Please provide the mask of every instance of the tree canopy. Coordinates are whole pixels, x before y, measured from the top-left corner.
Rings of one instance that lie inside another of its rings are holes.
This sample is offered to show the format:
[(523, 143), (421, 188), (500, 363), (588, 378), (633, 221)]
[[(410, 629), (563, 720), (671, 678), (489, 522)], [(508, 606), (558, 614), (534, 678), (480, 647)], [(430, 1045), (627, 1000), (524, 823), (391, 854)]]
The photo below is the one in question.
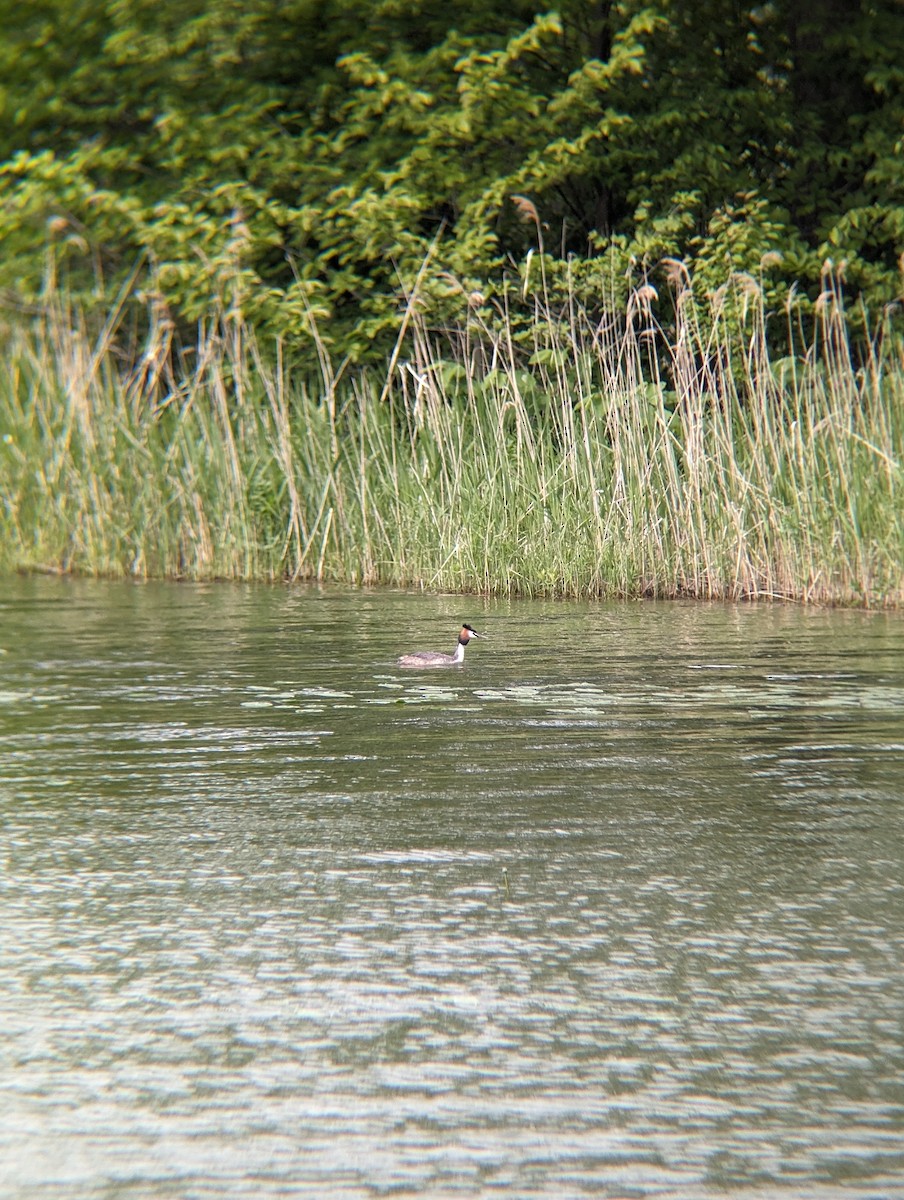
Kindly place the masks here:
[(705, 286), (717, 287), (731, 270), (754, 273), (777, 300), (792, 283), (815, 299), (824, 262), (832, 258), (848, 292), (876, 308), (901, 298), (904, 243), (904, 25), (899, 0), (786, 0), (564, 0), (554, 12), (521, 0), (444, 3), (434, 0), (152, 0), (0, 0), (0, 232), (3, 242), (0, 282), (7, 296), (27, 303), (64, 278), (68, 287), (107, 302), (128, 279), (159, 296), (178, 318), (196, 321), (218, 305), (292, 338), (315, 322), (336, 349), (357, 359), (386, 344), (415, 280), (439, 319), (498, 299), (507, 286), (523, 296), (532, 251), (549, 289), (569, 289), (584, 297), (617, 294), (629, 278), (656, 278), (670, 260), (682, 259)]

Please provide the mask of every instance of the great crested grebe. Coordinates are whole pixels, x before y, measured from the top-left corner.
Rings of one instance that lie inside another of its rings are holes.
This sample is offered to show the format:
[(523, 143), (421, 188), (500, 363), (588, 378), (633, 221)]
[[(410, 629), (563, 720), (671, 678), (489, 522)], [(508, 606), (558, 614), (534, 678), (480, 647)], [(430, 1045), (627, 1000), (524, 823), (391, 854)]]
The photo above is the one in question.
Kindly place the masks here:
[(463, 664), (465, 648), (471, 639), (482, 637), (469, 624), (463, 624), (458, 637), (458, 644), (454, 654), (429, 651), (421, 651), (401, 656), (397, 661), (400, 667), (423, 668), (457, 666)]

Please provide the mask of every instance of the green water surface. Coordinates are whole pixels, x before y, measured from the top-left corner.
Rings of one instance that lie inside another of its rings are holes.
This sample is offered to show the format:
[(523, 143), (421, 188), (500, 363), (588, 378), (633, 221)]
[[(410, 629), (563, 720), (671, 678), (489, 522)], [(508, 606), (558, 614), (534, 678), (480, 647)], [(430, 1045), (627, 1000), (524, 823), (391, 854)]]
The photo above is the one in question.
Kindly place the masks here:
[[(893, 614), (679, 604), (550, 604), (311, 588), (143, 585), (36, 578), (0, 582), (0, 1194), (6, 1198), (593, 1196), (904, 1197), (904, 618)], [(488, 636), (468, 647), (464, 668), (427, 673), (398, 670), (395, 655), (414, 648), (452, 651), (463, 619)]]

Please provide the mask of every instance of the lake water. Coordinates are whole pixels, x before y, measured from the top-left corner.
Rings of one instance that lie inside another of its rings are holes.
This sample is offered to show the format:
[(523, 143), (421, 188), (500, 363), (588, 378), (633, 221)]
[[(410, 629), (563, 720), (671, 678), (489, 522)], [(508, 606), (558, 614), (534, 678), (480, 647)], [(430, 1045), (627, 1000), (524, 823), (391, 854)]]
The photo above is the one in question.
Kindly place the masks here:
[[(0, 1189), (3, 1200), (322, 1197), (904, 1197), (904, 615), (685, 604), (561, 604), (306, 588), (123, 584), (38, 578), (0, 580)], [(417, 647), (451, 651), (462, 619), (489, 635), (470, 646), (462, 670), (400, 672), (394, 656)]]

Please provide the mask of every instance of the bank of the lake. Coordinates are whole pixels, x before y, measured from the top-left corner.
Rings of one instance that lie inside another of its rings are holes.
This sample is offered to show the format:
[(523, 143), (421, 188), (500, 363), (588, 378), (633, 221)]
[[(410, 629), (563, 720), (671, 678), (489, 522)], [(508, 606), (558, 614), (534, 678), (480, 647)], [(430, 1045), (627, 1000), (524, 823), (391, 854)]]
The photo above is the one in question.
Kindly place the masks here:
[(904, 363), (899, 342), (880, 334), (853, 354), (840, 293), (830, 289), (808, 323), (790, 311), (782, 351), (753, 280), (735, 282), (735, 303), (700, 303), (689, 288), (676, 299), (677, 323), (668, 335), (656, 322), (650, 288), (636, 292), (627, 312), (600, 318), (570, 312), (568, 322), (540, 310), (528, 345), (518, 330), (464, 327), (442, 338), (406, 318), (396, 352), (381, 372), (345, 374), (320, 344), (320, 374), (303, 376), (273, 347), (260, 347), (250, 329), (225, 315), (200, 328), (194, 344), (177, 351), (171, 325), (151, 320), (142, 355), (123, 366), (117, 320), (90, 334), (79, 314), (58, 306), (30, 325), (17, 318), (3, 328), (0, 569), (150, 578), (309, 579), (503, 595), (585, 598), (625, 597), (772, 598), (827, 604), (895, 607), (904, 603)]

